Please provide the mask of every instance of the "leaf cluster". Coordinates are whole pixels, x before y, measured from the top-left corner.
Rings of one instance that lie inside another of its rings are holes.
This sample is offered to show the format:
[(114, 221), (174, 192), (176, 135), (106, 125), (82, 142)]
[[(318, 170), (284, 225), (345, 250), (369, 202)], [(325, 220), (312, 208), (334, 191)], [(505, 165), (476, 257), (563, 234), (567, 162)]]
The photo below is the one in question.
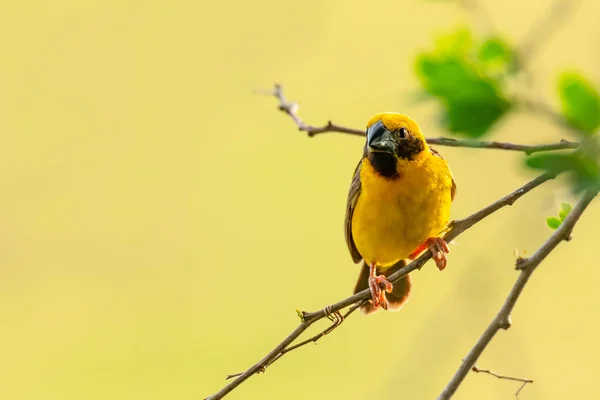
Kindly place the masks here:
[[(422, 87), (427, 95), (438, 100), (442, 107), (441, 122), (451, 134), (471, 138), (480, 138), (489, 133), (494, 125), (520, 102), (508, 92), (508, 83), (520, 70), (519, 55), (513, 45), (499, 35), (477, 39), (467, 27), (461, 27), (452, 32), (443, 34), (435, 39), (433, 49), (419, 54), (415, 61), (415, 71)], [(580, 149), (570, 153), (541, 153), (525, 158), (527, 167), (559, 173), (568, 172), (574, 193), (595, 186), (600, 186), (600, 147), (597, 133), (600, 128), (600, 93), (592, 82), (580, 73), (570, 70), (561, 73), (557, 78), (556, 93), (561, 105), (559, 117), (572, 128), (581, 143)]]

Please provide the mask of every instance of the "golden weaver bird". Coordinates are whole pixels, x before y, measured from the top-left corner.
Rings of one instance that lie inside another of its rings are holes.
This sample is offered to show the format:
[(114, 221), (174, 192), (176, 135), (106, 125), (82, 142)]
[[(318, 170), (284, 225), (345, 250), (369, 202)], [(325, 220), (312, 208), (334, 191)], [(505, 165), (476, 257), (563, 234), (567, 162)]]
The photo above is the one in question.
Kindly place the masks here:
[(345, 238), (354, 263), (364, 260), (354, 293), (370, 288), (372, 299), (360, 308), (367, 314), (374, 311), (380, 306), (384, 309), (397, 310), (409, 299), (412, 283), (409, 274), (393, 285), (386, 277), (406, 265), (406, 259), (414, 259), (426, 249), (431, 250), (436, 265), (442, 271), (446, 265), (446, 255), (449, 251), (448, 245), (440, 236), (447, 227), (450, 214), (450, 207), (455, 195), (456, 187), (452, 174), (446, 162), (438, 152), (428, 146), (418, 124), (406, 115), (388, 112), (375, 115), (367, 123), (366, 142), (362, 158), (355, 170), (348, 196), (345, 223)]

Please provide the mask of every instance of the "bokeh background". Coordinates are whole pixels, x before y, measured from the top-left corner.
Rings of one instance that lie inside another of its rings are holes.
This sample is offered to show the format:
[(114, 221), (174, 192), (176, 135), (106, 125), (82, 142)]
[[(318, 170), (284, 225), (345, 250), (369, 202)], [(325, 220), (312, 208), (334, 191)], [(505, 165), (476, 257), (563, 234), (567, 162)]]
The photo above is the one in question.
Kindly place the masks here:
[[(361, 128), (373, 113), (390, 110), (403, 111), (418, 120), (428, 137), (448, 134), (439, 126), (436, 102), (414, 102), (419, 86), (412, 67), (416, 53), (430, 47), (435, 34), (472, 22), (474, 17), (450, 2), (404, 1), (121, 1), (59, 0), (6, 2), (0, 16), (0, 188), (0, 399), (199, 399), (214, 393), (225, 384), (224, 376), (243, 370), (261, 358), (299, 323), (294, 308), (314, 311), (350, 295), (359, 269), (351, 262), (342, 233), (347, 187), (363, 146), (362, 139), (333, 133), (309, 139), (276, 109), (276, 100), (252, 92), (282, 82), (290, 99), (300, 102), (300, 114), (312, 124), (328, 121)], [(532, 253), (550, 233), (544, 218), (556, 214), (561, 201), (573, 199), (562, 181), (545, 185), (461, 235), (452, 247), (449, 266), (442, 274), (429, 264), (415, 275), (415, 295), (401, 313), (354, 314), (336, 332), (319, 342), (290, 354), (231, 393), (230, 399), (434, 399), (495, 313), (516, 278), (514, 251)], [(595, 314), (598, 295), (597, 227), (600, 205), (594, 203), (574, 231), (574, 240), (560, 245), (532, 278), (513, 315), (514, 328), (498, 334), (479, 362), (479, 367), (536, 380), (522, 391), (521, 400), (600, 397), (597, 375), (600, 327)], [(555, 79), (560, 69), (576, 67), (598, 83), (600, 30), (597, 26), (599, 2), (582, 1), (559, 31), (547, 37), (531, 62), (538, 94), (556, 106)], [(535, 175), (524, 168), (521, 154), (489, 150), (439, 148), (452, 167), (459, 186), (452, 217), (462, 218), (511, 191)], [(517, 44), (552, 1), (508, 2), (497, 0), (484, 2), (496, 28)], [(512, 113), (493, 128), (490, 138), (531, 144), (571, 138), (567, 132), (532, 114)], [(455, 396), (459, 399), (511, 399), (519, 384), (471, 373)]]

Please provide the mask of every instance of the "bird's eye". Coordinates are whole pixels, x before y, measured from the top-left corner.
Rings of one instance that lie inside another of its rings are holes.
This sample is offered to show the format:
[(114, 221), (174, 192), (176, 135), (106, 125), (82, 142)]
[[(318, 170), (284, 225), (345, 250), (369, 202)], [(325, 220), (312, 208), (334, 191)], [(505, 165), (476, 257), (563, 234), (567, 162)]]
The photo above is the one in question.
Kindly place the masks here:
[(399, 131), (399, 135), (401, 139), (405, 139), (408, 135), (408, 130), (405, 128), (401, 128)]

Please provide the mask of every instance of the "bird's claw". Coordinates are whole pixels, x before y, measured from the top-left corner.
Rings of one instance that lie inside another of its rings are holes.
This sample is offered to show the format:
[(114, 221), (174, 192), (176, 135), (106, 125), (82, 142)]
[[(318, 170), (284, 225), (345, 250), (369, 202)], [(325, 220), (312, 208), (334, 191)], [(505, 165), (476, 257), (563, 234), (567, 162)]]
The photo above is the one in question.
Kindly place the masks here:
[(440, 271), (446, 268), (447, 263), (446, 254), (450, 252), (448, 245), (445, 240), (439, 237), (432, 237), (428, 239), (413, 252), (408, 258), (412, 260), (416, 258), (426, 249), (430, 250), (432, 254), (432, 258), (436, 263), (436, 265)]
[(372, 274), (369, 279), (369, 286), (371, 293), (373, 306), (376, 308), (380, 305), (385, 311), (388, 307), (387, 301), (385, 296), (385, 292), (391, 293), (393, 289), (392, 283), (383, 275), (376, 275)]
[(341, 324), (344, 320), (344, 316), (338, 311), (332, 312), (332, 306), (330, 305), (324, 309), (326, 317), (331, 321), (334, 323), (328, 328), (324, 331), (322, 332), (323, 336), (328, 334)]
[(450, 252), (448, 245), (443, 238), (436, 237), (432, 237), (427, 240), (425, 244), (432, 254), (432, 258), (435, 262), (438, 269), (441, 271), (446, 268), (447, 262), (446, 254)]

